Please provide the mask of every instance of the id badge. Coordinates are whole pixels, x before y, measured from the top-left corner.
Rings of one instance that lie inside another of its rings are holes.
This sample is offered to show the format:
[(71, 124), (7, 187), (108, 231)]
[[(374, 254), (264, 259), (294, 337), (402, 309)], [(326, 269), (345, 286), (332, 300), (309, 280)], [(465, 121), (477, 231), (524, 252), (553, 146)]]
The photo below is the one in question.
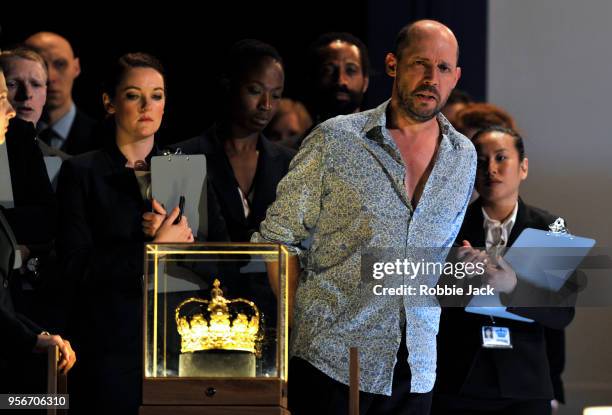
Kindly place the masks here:
[(509, 328), (505, 327), (493, 326), (482, 326), (482, 346), (485, 348), (506, 348), (510, 349), (513, 347), (511, 341)]

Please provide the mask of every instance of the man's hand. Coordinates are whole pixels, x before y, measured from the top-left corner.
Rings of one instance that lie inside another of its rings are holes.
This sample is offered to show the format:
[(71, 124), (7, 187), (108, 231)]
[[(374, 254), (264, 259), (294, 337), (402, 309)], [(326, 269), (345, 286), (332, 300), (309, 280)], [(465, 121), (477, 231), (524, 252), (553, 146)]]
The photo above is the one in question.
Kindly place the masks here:
[(166, 219), (167, 213), (163, 206), (154, 198), (152, 201), (153, 212), (147, 212), (143, 214), (143, 218), (142, 225), (144, 234), (152, 238), (155, 237), (158, 230), (161, 226), (164, 220)]
[(175, 207), (170, 214), (170, 215), (165, 218), (157, 231), (153, 242), (162, 243), (166, 242), (170, 243), (193, 242), (194, 240), (193, 234), (191, 229), (188, 225), (187, 218), (184, 214), (178, 224), (174, 224), (174, 221), (178, 218), (180, 211), (178, 207)]
[(71, 346), (68, 340), (63, 339), (58, 335), (52, 335), (45, 333), (38, 335), (36, 344), (33, 352), (41, 353), (46, 352), (50, 346), (58, 346), (60, 354), (58, 369), (65, 374), (73, 367), (76, 361), (76, 355)]

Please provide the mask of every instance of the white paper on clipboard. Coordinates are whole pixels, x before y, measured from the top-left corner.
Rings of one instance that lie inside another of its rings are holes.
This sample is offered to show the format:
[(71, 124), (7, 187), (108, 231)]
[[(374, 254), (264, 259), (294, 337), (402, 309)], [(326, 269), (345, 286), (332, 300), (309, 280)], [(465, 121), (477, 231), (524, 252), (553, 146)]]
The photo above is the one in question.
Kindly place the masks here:
[[(519, 236), (515, 242), (505, 254), (504, 258), (521, 278), (536, 286), (556, 292), (561, 288), (578, 267), (584, 258), (596, 243), (594, 239), (580, 237), (565, 233), (557, 233), (530, 228), (526, 228)], [(464, 311), (468, 312), (506, 318), (522, 321), (533, 322), (533, 320), (508, 312), (498, 296), (474, 296)], [(542, 275), (542, 269), (546, 269), (546, 275)], [(566, 254), (571, 250), (571, 255)]]
[(196, 235), (207, 235), (208, 226), (207, 219), (206, 163), (205, 155), (193, 155), (171, 154), (172, 155), (156, 156), (151, 159), (151, 182), (152, 196), (159, 202), (163, 204), (168, 212), (178, 205), (180, 196), (185, 196), (184, 214), (187, 218), (189, 225)]

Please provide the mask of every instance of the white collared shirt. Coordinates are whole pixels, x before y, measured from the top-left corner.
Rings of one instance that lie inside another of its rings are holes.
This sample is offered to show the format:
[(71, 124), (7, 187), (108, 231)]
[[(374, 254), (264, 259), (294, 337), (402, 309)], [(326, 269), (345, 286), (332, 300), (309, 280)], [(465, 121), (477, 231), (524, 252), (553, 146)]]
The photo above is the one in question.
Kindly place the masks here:
[(518, 209), (518, 202), (517, 202), (510, 216), (503, 222), (489, 218), (483, 206), (482, 211), (484, 218), (483, 226), (486, 232), (486, 240), (485, 245), (487, 252), (493, 247), (506, 247), (509, 236), (515, 223)]

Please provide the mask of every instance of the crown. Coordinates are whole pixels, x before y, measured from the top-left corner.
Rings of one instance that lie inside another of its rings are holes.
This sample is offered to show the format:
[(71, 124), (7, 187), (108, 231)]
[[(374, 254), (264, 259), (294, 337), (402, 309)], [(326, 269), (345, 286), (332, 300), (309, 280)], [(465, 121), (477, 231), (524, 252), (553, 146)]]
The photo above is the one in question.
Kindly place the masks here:
[(181, 353), (205, 350), (224, 350), (245, 351), (253, 353), (257, 352), (256, 347), (263, 338), (260, 328), (260, 314), (256, 305), (251, 301), (240, 298), (229, 300), (224, 297), (220, 281), (215, 278), (211, 292), (211, 301), (193, 297), (185, 300), (178, 305), (175, 311), (175, 318), (177, 326), (177, 330), (181, 337)]

